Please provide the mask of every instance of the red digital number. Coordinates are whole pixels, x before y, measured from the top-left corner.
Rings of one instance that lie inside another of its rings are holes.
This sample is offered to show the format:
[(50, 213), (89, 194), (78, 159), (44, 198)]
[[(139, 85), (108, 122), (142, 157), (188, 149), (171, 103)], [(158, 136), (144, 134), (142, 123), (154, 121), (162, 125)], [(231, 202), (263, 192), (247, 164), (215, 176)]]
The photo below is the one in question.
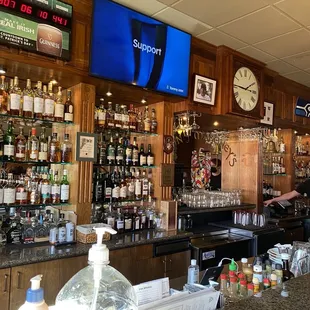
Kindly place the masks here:
[(32, 14), (32, 7), (25, 4), (22, 4), (20, 9), (21, 11), (21, 12), (29, 14)]
[(41, 11), (41, 9), (38, 13), (38, 15), (40, 18), (47, 19), (48, 17), (48, 12), (44, 11)]
[(14, 9), (16, 5), (16, 2), (12, 0), (0, 0), (0, 5), (3, 5), (7, 7), (10, 7)]

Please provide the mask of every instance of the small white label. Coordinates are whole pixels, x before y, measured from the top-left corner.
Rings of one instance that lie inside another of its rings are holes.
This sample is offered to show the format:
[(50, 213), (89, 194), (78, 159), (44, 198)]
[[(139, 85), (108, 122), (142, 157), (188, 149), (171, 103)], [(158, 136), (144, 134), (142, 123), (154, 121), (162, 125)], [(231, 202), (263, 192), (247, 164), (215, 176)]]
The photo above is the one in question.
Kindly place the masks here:
[(52, 197), (60, 197), (60, 186), (56, 185), (54, 185), (51, 187), (51, 191)]
[(66, 242), (66, 227), (60, 227), (59, 230), (59, 235), (58, 240), (60, 243), (65, 242)]
[(102, 111), (99, 111), (97, 114), (98, 120), (101, 121), (105, 121), (106, 117), (106, 113)]
[(120, 220), (118, 221), (117, 222), (116, 227), (119, 231), (119, 229), (123, 229), (124, 227), (124, 221)]
[(14, 156), (14, 153), (15, 149), (14, 145), (4, 145), (4, 155), (7, 156)]
[(28, 96), (24, 96), (23, 99), (23, 111), (27, 111), (32, 112), (33, 110), (33, 105), (34, 101), (33, 97)]
[(122, 121), (125, 122), (129, 122), (129, 115), (125, 114), (122, 114)]
[(141, 195), (141, 186), (142, 188), (141, 183), (140, 181), (136, 181), (135, 184), (135, 195)]
[(107, 187), (105, 190), (105, 196), (106, 198), (110, 198), (112, 194), (112, 188), (111, 187)]
[(142, 166), (147, 164), (147, 159), (145, 155), (140, 155), (140, 165)]
[(112, 191), (112, 198), (114, 198), (118, 199), (120, 196), (120, 187), (117, 186), (113, 188)]
[(65, 121), (68, 122), (73, 122), (73, 114), (71, 113), (65, 113)]
[(125, 219), (125, 230), (130, 230), (132, 227), (132, 220), (130, 217), (129, 219)]
[(112, 217), (108, 217), (107, 220), (107, 225), (110, 225), (113, 229), (114, 227), (115, 219)]
[(10, 109), (13, 110), (18, 110), (20, 109), (20, 105), (21, 97), (19, 94), (11, 94), (10, 97)]
[(26, 191), (18, 192), (20, 191), (16, 192), (16, 201), (18, 202), (23, 201), (27, 201), (27, 193)]
[(64, 116), (64, 105), (62, 104), (56, 104), (55, 109), (55, 117), (63, 118)]
[(152, 156), (148, 156), (147, 159), (147, 165), (150, 166), (154, 165), (154, 157)]
[(50, 99), (45, 99), (45, 114), (48, 115), (53, 115), (54, 113), (54, 100)]
[(39, 152), (39, 160), (42, 161), (47, 161), (47, 154), (49, 153), (45, 152)]
[(122, 198), (126, 198), (127, 196), (127, 188), (128, 187), (124, 186), (122, 188), (121, 186), (120, 193), (120, 197)]
[(44, 102), (43, 98), (37, 97), (35, 97), (34, 100), (34, 113), (41, 114), (43, 114), (44, 106)]
[(202, 260), (209, 260), (215, 258), (215, 250), (211, 251), (205, 252), (202, 253)]
[(67, 184), (62, 184), (61, 187), (61, 191), (60, 195), (61, 199), (62, 200), (66, 201), (69, 200), (69, 196), (70, 186)]
[(42, 184), (41, 189), (41, 194), (43, 198), (46, 198), (50, 196), (51, 188), (52, 187), (48, 184)]
[(16, 192), (15, 188), (5, 188), (4, 190), (4, 194), (3, 203), (6, 204), (11, 204), (15, 203)]

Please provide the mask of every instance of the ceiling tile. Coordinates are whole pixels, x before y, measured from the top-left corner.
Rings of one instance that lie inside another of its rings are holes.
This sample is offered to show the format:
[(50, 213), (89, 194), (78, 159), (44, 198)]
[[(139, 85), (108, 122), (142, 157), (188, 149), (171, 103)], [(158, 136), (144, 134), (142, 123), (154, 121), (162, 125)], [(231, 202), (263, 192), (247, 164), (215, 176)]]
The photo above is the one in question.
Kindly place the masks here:
[(178, 1), (180, 0), (157, 0), (160, 2), (168, 6), (169, 6), (177, 2)]
[(248, 47), (242, 48), (237, 51), (241, 51), (240, 52), (247, 55), (253, 58), (261, 61), (265, 63), (275, 60), (276, 58), (261, 51), (253, 47), (249, 46)]
[(279, 73), (280, 74), (286, 74), (298, 71), (298, 68), (295, 67), (290, 65), (283, 61), (279, 60), (275, 60), (267, 64), (267, 67)]
[(308, 81), (310, 81), (310, 73), (307, 73), (303, 71), (300, 71), (292, 73), (288, 74), (285, 74), (284, 76), (289, 79), (293, 80), (299, 83), (304, 83)]
[(209, 25), (214, 26), (218, 26), (228, 22), (266, 6), (266, 2), (262, 0), (249, 1), (247, 0), (236, 0), (232, 1), (222, 0), (208, 0), (206, 5), (206, 1), (198, 0), (182, 0), (174, 5), (173, 7), (178, 10), (199, 20)]
[(310, 1), (308, 0), (287, 0), (276, 4), (275, 6), (302, 24), (306, 26), (310, 26), (309, 11), (310, 13)]
[(300, 26), (296, 23), (287, 17), (280, 13), (275, 9), (271, 7), (268, 7), (248, 15), (226, 24), (218, 28), (219, 29), (224, 32), (248, 43), (252, 44), (275, 37), (300, 28)]
[(300, 53), (310, 50), (310, 32), (304, 29), (299, 29), (301, 30), (294, 31), (290, 33), (268, 40), (267, 40), (254, 45), (261, 50), (266, 52), (278, 58), (288, 57), (289, 56)]
[(310, 51), (307, 51), (307, 52), (291, 56), (283, 59), (284, 60), (289, 63), (299, 68), (300, 69), (309, 69), (310, 67)]
[(207, 25), (203, 24), (197, 20), (193, 19), (193, 18), (178, 11), (172, 8), (167, 8), (156, 14), (152, 16), (159, 20), (188, 32), (196, 36), (205, 32), (211, 29), (211, 27)]
[(141, 0), (134, 0), (136, 1), (128, 0), (112, 0), (114, 1), (121, 4), (125, 6), (133, 9), (143, 13), (147, 15), (152, 15), (161, 10), (167, 7), (163, 4), (155, 0), (147, 0), (149, 1)]
[(224, 45), (228, 46), (234, 49), (239, 49), (246, 46), (246, 44), (230, 36), (215, 29), (213, 29), (197, 37), (209, 43), (213, 44), (217, 46)]

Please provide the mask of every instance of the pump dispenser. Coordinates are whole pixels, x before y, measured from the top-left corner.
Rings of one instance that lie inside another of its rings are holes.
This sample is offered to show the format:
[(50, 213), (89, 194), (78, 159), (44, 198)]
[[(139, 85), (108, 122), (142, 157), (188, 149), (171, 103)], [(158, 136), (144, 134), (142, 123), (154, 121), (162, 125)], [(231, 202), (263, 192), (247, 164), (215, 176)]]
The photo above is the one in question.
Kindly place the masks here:
[(28, 289), (26, 295), (26, 302), (18, 309), (21, 310), (48, 310), (48, 307), (44, 300), (44, 292), (43, 288), (40, 287), (40, 283), (42, 279), (42, 275), (38, 275), (30, 279), (31, 283), (31, 288)]
[(89, 265), (80, 271), (70, 279), (60, 291), (56, 299), (57, 310), (66, 310), (70, 308), (76, 310), (102, 310), (106, 309), (121, 310), (137, 310), (137, 298), (133, 287), (127, 279), (118, 271), (109, 265), (109, 251), (105, 244), (102, 244), (102, 239), (105, 232), (116, 234), (116, 231), (112, 229), (108, 224), (95, 229), (97, 236), (97, 243), (93, 245), (89, 251), (88, 260)]

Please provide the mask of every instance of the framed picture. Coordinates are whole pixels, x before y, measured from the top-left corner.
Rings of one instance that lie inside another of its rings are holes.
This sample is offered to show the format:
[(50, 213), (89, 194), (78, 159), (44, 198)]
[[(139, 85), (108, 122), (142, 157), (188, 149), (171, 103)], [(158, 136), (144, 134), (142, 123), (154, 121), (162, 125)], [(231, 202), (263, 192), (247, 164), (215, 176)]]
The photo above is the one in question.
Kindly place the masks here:
[(264, 117), (260, 122), (267, 125), (273, 125), (274, 115), (274, 104), (269, 102), (264, 102)]
[(202, 76), (195, 74), (194, 77), (194, 86), (193, 101), (199, 103), (201, 103), (209, 105), (213, 105), (215, 104), (216, 84), (217, 83), (215, 80)]
[(92, 161), (96, 162), (97, 160), (97, 134), (79, 132), (77, 133), (76, 146), (76, 160), (79, 161)]

